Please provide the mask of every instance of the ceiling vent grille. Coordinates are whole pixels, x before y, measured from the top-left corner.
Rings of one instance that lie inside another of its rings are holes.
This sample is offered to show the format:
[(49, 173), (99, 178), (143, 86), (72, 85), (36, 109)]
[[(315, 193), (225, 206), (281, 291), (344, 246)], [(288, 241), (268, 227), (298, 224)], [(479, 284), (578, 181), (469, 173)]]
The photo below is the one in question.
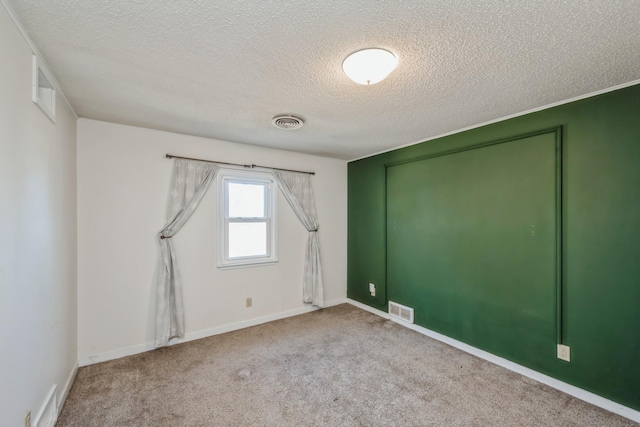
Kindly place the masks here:
[(284, 130), (293, 130), (301, 128), (305, 122), (300, 118), (293, 116), (283, 115), (281, 116), (277, 116), (272, 119), (272, 123), (276, 128)]
[(409, 307), (404, 306), (394, 302), (389, 301), (389, 313), (391, 317), (406, 322), (410, 323), (414, 323), (414, 309)]

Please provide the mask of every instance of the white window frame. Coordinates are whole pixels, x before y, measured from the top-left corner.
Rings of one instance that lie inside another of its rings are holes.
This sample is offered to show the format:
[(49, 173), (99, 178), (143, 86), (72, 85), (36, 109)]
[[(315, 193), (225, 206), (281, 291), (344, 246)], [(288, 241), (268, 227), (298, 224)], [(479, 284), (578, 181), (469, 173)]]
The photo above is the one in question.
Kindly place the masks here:
[[(240, 268), (273, 264), (278, 263), (277, 252), (277, 226), (276, 206), (277, 196), (277, 186), (272, 175), (269, 173), (229, 169), (221, 169), (218, 174), (218, 223), (219, 229), (218, 268), (223, 269)], [(228, 257), (229, 239), (229, 224), (236, 222), (267, 222), (267, 255), (232, 258)], [(227, 187), (228, 182), (236, 182), (254, 184), (261, 184), (265, 186), (265, 219), (259, 218), (228, 218), (228, 205), (229, 201)]]

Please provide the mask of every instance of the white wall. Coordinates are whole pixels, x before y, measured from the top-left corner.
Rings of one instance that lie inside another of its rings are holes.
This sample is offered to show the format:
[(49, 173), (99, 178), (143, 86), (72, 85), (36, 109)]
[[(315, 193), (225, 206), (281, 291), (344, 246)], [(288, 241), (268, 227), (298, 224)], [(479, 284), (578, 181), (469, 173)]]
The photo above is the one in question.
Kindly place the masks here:
[(22, 426), (25, 413), (29, 408), (35, 417), (53, 384), (57, 384), (58, 400), (75, 368), (77, 360), (76, 239), (76, 117), (60, 98), (57, 102), (57, 123), (53, 124), (31, 100), (31, 49), (8, 15), (4, 7), (0, 6), (0, 286), (0, 426)]
[[(325, 300), (329, 302), (346, 298), (347, 165), (345, 161), (188, 136), (91, 120), (81, 119), (78, 123), (78, 240), (79, 356), (82, 364), (108, 359), (149, 349), (154, 336), (155, 290), (152, 285), (157, 259), (156, 235), (163, 226), (172, 162), (165, 158), (165, 153), (237, 163), (255, 163), (277, 167), (316, 171), (313, 182), (320, 225), (320, 238), (325, 288)], [(216, 206), (217, 187), (214, 183), (189, 222), (174, 239), (183, 281), (187, 337), (195, 338), (219, 331), (221, 327), (302, 309), (302, 282), (306, 232), (280, 193), (278, 197), (278, 242), (279, 262), (275, 265), (223, 271), (216, 268), (217, 211)], [(245, 297), (253, 297), (253, 308), (245, 308)]]

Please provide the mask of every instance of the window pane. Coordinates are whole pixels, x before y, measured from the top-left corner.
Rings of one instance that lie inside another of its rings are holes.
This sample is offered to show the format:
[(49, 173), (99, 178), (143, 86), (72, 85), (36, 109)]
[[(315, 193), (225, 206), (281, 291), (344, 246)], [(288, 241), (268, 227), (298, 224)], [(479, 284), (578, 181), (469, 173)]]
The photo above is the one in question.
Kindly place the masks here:
[(251, 222), (239, 223), (229, 222), (229, 258), (245, 257), (252, 256), (267, 256), (267, 226), (266, 222)]
[(250, 184), (244, 183), (228, 182), (228, 190), (229, 210), (228, 214), (230, 218), (261, 218), (265, 217), (264, 201), (265, 191), (265, 186), (262, 184)]

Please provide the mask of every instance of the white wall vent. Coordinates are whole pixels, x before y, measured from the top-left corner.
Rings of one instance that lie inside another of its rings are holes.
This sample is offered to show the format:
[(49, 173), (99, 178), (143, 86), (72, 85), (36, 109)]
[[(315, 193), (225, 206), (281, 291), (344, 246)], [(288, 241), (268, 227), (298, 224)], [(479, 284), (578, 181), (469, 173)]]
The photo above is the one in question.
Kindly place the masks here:
[(409, 307), (404, 306), (394, 302), (389, 301), (389, 313), (391, 317), (406, 322), (410, 323), (414, 323), (414, 309)]
[(56, 107), (56, 91), (52, 83), (53, 79), (49, 77), (48, 71), (40, 64), (35, 53), (32, 57), (32, 100), (45, 114), (53, 123), (55, 123)]

